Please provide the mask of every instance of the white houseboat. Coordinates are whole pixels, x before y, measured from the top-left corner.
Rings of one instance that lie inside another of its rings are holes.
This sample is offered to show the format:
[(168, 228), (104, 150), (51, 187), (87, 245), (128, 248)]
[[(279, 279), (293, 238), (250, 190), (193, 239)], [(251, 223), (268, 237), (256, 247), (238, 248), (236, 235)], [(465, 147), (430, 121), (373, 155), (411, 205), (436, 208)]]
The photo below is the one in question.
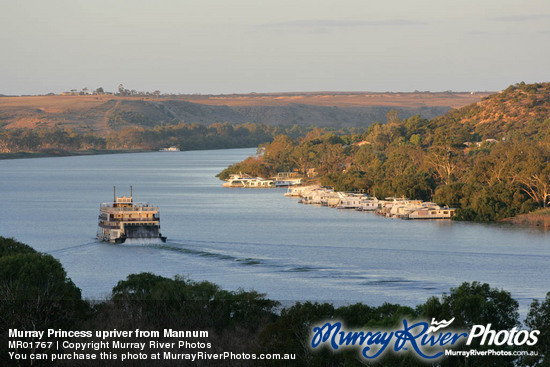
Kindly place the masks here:
[(227, 181), (221, 185), (224, 187), (245, 187), (248, 185), (249, 181), (253, 179), (252, 177), (246, 174), (238, 173), (240, 174), (231, 174), (229, 178), (225, 180)]
[(166, 148), (162, 148), (158, 151), (163, 152), (179, 152), (180, 150), (179, 148), (175, 146), (171, 146), (171, 147)]
[(455, 214), (456, 209), (452, 208), (444, 207), (442, 208), (436, 205), (436, 206), (429, 207), (419, 208), (410, 212), (406, 217), (403, 217), (403, 219), (451, 219)]
[(304, 197), (308, 192), (314, 190), (314, 189), (318, 189), (321, 187), (318, 185), (310, 185), (308, 186), (290, 187), (289, 186), (287, 192), (283, 195), (286, 197)]
[(355, 193), (348, 193), (340, 192), (338, 193), (340, 200), (336, 208), (339, 209), (350, 209), (361, 210), (364, 204), (368, 203), (368, 199), (373, 199), (363, 194)]
[(275, 187), (275, 183), (273, 180), (261, 178), (262, 177), (257, 177), (252, 179), (247, 182), (245, 187), (252, 188), (271, 188)]
[(236, 188), (234, 187), (257, 188), (268, 188), (275, 187), (275, 182), (272, 180), (259, 177), (252, 177), (246, 174), (241, 173), (237, 174), (231, 174), (229, 178), (221, 185), (224, 187), (229, 187)]
[(294, 186), (302, 184), (303, 180), (302, 178), (288, 178), (282, 179), (276, 178), (275, 181), (275, 186), (278, 187)]
[(378, 210), (380, 206), (380, 201), (375, 197), (365, 196), (361, 198), (359, 206), (354, 210), (361, 211), (374, 211)]

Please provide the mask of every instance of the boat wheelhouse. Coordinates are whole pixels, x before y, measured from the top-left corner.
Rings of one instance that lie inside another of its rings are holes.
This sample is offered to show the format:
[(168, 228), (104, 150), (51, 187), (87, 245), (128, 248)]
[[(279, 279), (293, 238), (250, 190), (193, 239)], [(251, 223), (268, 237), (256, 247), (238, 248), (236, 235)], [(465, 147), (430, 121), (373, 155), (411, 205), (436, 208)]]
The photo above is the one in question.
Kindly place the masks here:
[(130, 197), (123, 196), (116, 197), (116, 187), (113, 187), (113, 202), (100, 204), (100, 210), (97, 235), (97, 238), (101, 241), (116, 243), (123, 243), (128, 239), (159, 239), (165, 243), (166, 237), (162, 236), (160, 232), (160, 227), (159, 208), (145, 203), (133, 203), (132, 188), (130, 186)]

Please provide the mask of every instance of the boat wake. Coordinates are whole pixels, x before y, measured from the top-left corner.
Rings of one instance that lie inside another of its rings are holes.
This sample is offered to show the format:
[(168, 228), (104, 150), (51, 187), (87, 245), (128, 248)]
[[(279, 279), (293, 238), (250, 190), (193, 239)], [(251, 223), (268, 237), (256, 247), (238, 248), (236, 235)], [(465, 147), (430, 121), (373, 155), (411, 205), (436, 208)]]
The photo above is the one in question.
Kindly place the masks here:
[(100, 243), (97, 241), (92, 241), (94, 242), (90, 242), (62, 248), (49, 251), (47, 252), (50, 254), (54, 254), (61, 253), (66, 251), (75, 249), (80, 248), (87, 247), (98, 244)]
[(173, 241), (169, 241), (166, 243), (159, 242), (157, 245), (151, 247), (159, 248), (160, 249), (198, 256), (208, 258), (212, 258), (222, 260), (227, 260), (236, 262), (245, 265), (256, 265), (265, 264), (265, 259), (251, 258), (240, 258), (242, 257), (216, 252), (208, 251), (204, 249), (200, 249), (189, 247), (191, 244)]
[(131, 245), (138, 246), (143, 246), (154, 245), (158, 244), (159, 245), (163, 244), (162, 240), (159, 238), (129, 238), (125, 240), (125, 241), (121, 246)]
[(413, 288), (434, 289), (435, 285), (425, 280), (414, 280), (391, 276), (386, 274), (372, 273), (367, 270), (358, 268), (349, 268), (343, 269), (335, 265), (305, 262), (289, 262), (288, 259), (267, 257), (254, 257), (249, 254), (228, 252), (219, 249), (205, 248), (205, 243), (215, 246), (218, 242), (202, 241), (190, 241), (170, 240), (165, 243), (155, 244), (150, 247), (209, 259), (222, 261), (231, 266), (261, 267), (271, 273), (283, 273), (290, 274), (294, 273), (302, 279), (328, 279), (343, 284), (354, 284), (359, 287), (366, 287), (387, 288), (393, 290), (400, 288)]

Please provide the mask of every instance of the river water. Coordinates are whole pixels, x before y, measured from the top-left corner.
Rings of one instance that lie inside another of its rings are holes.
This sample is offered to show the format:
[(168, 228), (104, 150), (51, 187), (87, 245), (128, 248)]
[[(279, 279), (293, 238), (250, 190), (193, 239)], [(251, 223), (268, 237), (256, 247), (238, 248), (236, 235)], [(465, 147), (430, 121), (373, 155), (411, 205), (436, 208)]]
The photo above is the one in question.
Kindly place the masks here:
[[(166, 153), (162, 152), (11, 160), (0, 161), (0, 236), (15, 238), (59, 259), (72, 279), (88, 299), (106, 298), (114, 285), (131, 273), (148, 272), (170, 277), (180, 274), (197, 281), (208, 280), (228, 290), (254, 289), (280, 301), (325, 301), (340, 304), (355, 302), (377, 305), (388, 302), (414, 306), (465, 282), (477, 280), (508, 291), (519, 301), (523, 315), (533, 298), (542, 299), (550, 289), (550, 233), (498, 224), (465, 223), (445, 221), (407, 221), (385, 218), (368, 213), (297, 204), (295, 199), (285, 198), (283, 189), (224, 189), (215, 174), (227, 166), (255, 153), (254, 148)], [(133, 185), (134, 201), (151, 203), (160, 206), (162, 234), (168, 237), (167, 243), (134, 243), (119, 245), (99, 242), (95, 239), (99, 203), (112, 200), (112, 185), (117, 185), (118, 194), (129, 194), (129, 186)]]

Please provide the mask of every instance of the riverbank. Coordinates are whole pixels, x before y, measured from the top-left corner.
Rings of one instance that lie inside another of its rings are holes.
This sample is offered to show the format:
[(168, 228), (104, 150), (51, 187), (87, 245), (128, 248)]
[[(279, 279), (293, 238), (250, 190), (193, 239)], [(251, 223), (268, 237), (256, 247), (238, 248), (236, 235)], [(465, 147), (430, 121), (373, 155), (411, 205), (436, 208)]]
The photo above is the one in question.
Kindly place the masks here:
[(95, 150), (75, 151), (55, 150), (40, 152), (27, 152), (5, 153), (0, 153), (0, 160), (11, 159), (37, 158), (52, 157), (80, 156), (93, 155), (109, 154), (130, 153), (154, 152), (152, 151), (154, 150), (140, 149), (135, 150), (127, 149), (125, 150)]
[[(422, 200), (412, 200), (404, 199), (398, 202), (403, 208), (399, 209), (394, 213), (390, 215), (392, 203), (387, 203), (377, 209), (373, 209), (376, 204), (380, 205), (380, 201), (376, 198), (354, 192), (348, 197), (350, 193), (342, 191), (335, 191), (333, 187), (322, 189), (321, 178), (302, 178), (306, 180), (300, 185), (290, 187), (288, 191), (294, 191), (289, 196), (302, 198), (300, 202), (306, 204), (315, 204), (332, 207), (350, 209), (354, 209), (360, 211), (374, 211), (385, 216), (390, 216), (399, 217), (403, 219), (414, 219), (404, 212), (412, 210), (417, 211), (420, 209), (432, 208), (438, 211), (434, 217), (417, 216), (418, 212), (414, 214), (414, 218), (419, 219), (450, 219), (468, 222), (473, 221), (455, 216), (455, 209), (450, 209), (446, 207), (440, 207), (432, 202), (426, 202), (422, 203)], [(504, 222), (514, 225), (520, 226), (535, 227), (545, 230), (550, 230), (550, 208), (544, 208), (525, 214), (521, 214), (516, 216), (498, 220), (486, 221), (495, 223)], [(452, 214), (443, 217), (439, 216), (442, 213), (449, 214), (445, 211), (452, 211)], [(306, 194), (299, 188), (310, 189)], [(223, 182), (221, 176), (223, 172), (217, 175)], [(342, 203), (342, 200), (346, 201), (346, 205)], [(405, 204), (408, 200), (412, 203)], [(308, 199), (303, 198), (309, 195)]]
[(550, 208), (544, 208), (525, 214), (521, 214), (517, 216), (510, 218), (503, 219), (502, 221), (510, 223), (517, 225), (535, 227), (540, 228), (546, 230), (550, 230)]

